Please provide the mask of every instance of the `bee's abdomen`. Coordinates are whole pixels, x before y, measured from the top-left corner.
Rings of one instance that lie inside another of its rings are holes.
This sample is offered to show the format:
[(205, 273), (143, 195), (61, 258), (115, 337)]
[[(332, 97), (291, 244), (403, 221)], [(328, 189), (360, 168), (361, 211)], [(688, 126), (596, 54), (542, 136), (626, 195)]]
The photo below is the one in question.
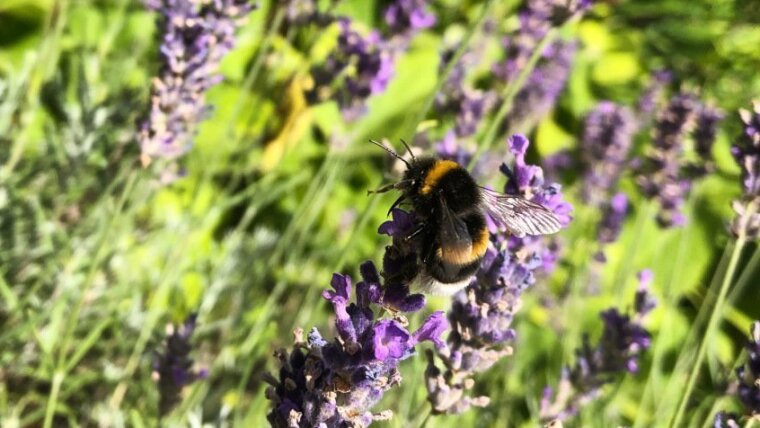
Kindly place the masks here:
[(442, 283), (450, 283), (459, 282), (477, 272), (480, 262), (488, 247), (489, 235), (483, 214), (479, 212), (472, 212), (464, 216), (463, 220), (467, 226), (471, 240), (469, 245), (455, 245), (450, 242), (439, 240), (436, 246), (428, 257), (427, 269), (430, 276)]

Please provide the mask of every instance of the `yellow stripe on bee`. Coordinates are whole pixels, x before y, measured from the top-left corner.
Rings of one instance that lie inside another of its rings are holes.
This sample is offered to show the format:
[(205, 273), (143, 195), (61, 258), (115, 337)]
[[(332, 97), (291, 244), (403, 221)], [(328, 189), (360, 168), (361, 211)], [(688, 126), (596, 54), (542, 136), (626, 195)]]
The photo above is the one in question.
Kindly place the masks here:
[(476, 239), (473, 241), (471, 246), (456, 248), (447, 247), (443, 246), (438, 248), (436, 256), (445, 262), (456, 265), (465, 265), (473, 262), (479, 259), (485, 254), (489, 240), (489, 233), (487, 228), (483, 227)]
[(425, 178), (420, 191), (421, 194), (426, 195), (430, 193), (435, 187), (440, 179), (453, 169), (461, 168), (459, 164), (453, 161), (447, 160), (437, 160), (429, 170)]
[(485, 253), (487, 249), (489, 241), (489, 230), (485, 226), (481, 229), (480, 234), (477, 238), (473, 243), (472, 249), (471, 253), (473, 257), (473, 260), (477, 258), (482, 257)]

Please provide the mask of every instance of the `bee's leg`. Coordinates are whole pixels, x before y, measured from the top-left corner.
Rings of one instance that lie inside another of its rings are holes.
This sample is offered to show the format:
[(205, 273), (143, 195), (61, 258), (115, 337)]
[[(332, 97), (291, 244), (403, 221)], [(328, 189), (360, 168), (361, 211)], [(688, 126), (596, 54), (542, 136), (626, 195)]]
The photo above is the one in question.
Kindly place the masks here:
[(391, 215), (390, 214), (393, 210), (395, 208), (399, 205), (404, 201), (406, 197), (405, 195), (401, 195), (391, 206), (388, 211), (387, 215)]
[(384, 193), (395, 188), (397, 188), (396, 187), (398, 183), (392, 183), (380, 187), (374, 190), (368, 190), (367, 193), (368, 195), (373, 194), (380, 193)]
[(395, 189), (401, 189), (405, 188), (408, 184), (410, 180), (402, 180), (395, 183), (391, 183), (380, 187), (380, 188), (373, 190), (368, 190), (367, 194), (382, 193)]
[(424, 224), (420, 224), (412, 233), (405, 237), (405, 240), (408, 241), (414, 238), (425, 230), (425, 226)]

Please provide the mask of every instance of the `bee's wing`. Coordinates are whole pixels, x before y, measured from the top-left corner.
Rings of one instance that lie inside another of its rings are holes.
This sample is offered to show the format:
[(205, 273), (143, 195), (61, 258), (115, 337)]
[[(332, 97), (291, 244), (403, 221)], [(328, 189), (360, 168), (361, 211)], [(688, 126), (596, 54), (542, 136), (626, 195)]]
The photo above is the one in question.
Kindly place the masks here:
[(486, 211), (498, 224), (504, 227), (511, 233), (516, 236), (552, 234), (560, 230), (561, 224), (554, 213), (542, 205), (528, 200), (519, 196), (503, 194), (489, 189), (482, 188), (483, 204)]
[(441, 198), (441, 221), (439, 234), (440, 242), (440, 252), (439, 256), (448, 262), (455, 263), (466, 260), (471, 254), (473, 242), (466, 224), (448, 208), (443, 198)]

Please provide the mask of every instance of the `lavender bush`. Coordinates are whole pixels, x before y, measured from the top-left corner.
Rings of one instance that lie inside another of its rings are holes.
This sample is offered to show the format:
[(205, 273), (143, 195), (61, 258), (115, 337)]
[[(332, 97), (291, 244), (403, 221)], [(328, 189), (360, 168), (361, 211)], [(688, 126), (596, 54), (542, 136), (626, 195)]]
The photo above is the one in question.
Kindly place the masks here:
[(574, 365), (563, 370), (556, 392), (553, 388), (546, 388), (541, 404), (541, 417), (545, 420), (563, 420), (577, 413), (581, 407), (589, 403), (602, 393), (602, 387), (606, 384), (617, 381), (619, 376), (625, 373), (636, 374), (639, 370), (639, 358), (651, 345), (651, 335), (643, 326), (644, 317), (657, 305), (649, 291), (653, 277), (651, 271), (646, 270), (639, 273), (639, 288), (635, 295), (632, 316), (622, 314), (617, 308), (611, 308), (602, 312), (600, 316), (603, 322), (603, 332), (597, 344), (593, 346), (588, 336), (584, 334), (582, 347), (576, 351), (577, 360)]
[(219, 63), (227, 52), (233, 47), (235, 32), (253, 6), (248, 0), (217, 0), (209, 2), (198, 0), (146, 0), (146, 6), (160, 14), (159, 25), (163, 40), (160, 48), (161, 72), (152, 82), (150, 116), (141, 124), (138, 138), (141, 149), (141, 160), (145, 166), (155, 158), (174, 159), (184, 154), (190, 149), (198, 122), (205, 119), (210, 109), (205, 102), (205, 94), (208, 89), (221, 81), (221, 76), (218, 72)]
[[(736, 363), (727, 354), (737, 320), (759, 319), (752, 289), (757, 272), (759, 107), (751, 102), (760, 87), (755, 10), (742, 0), (657, 3), (548, 0), (497, 1), (347, 0), (227, 0), (67, 1), (14, 0), (0, 7), (0, 426), (48, 428), (74, 426), (408, 426), (412, 427), (535, 426), (543, 419), (555, 426), (750, 426), (757, 421), (757, 325)], [(409, 237), (424, 221), (404, 203), (393, 208), (391, 194), (366, 196), (366, 191), (399, 179), (384, 154), (365, 140), (407, 140), (416, 156), (437, 155), (468, 167), (478, 184), (547, 204), (567, 225), (557, 236), (516, 238), (490, 226), (489, 248), (469, 286), (452, 299), (418, 294), (413, 284), (420, 265), (420, 245)], [(640, 292), (630, 308), (619, 306), (639, 266), (650, 266), (659, 280), (649, 285), (661, 301), (651, 318), (649, 293)], [(661, 225), (678, 231), (666, 230), (647, 221), (654, 207)], [(178, 320), (194, 315), (164, 331), (163, 320)], [(314, 328), (287, 338), (296, 326)]]

